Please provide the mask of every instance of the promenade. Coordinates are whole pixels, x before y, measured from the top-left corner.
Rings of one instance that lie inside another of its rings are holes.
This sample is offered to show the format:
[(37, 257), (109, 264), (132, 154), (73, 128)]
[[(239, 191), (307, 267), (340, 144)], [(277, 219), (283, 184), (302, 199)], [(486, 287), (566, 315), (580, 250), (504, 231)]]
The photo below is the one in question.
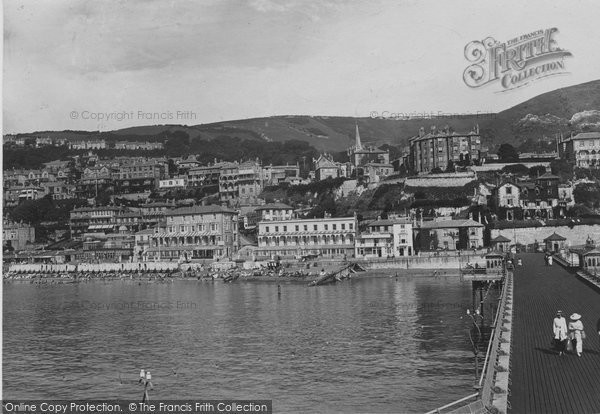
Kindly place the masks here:
[[(520, 254), (524, 266), (516, 268), (514, 276), (514, 319), (510, 374), (509, 413), (517, 414), (526, 413), (600, 413), (600, 342), (595, 322), (600, 318), (600, 291), (594, 289), (556, 263), (552, 267), (545, 266), (543, 254)], [(580, 359), (573, 353), (560, 357), (551, 349), (552, 329), (552, 322), (557, 309), (562, 309), (567, 319), (574, 312), (581, 313), (587, 338), (584, 342), (583, 355)]]

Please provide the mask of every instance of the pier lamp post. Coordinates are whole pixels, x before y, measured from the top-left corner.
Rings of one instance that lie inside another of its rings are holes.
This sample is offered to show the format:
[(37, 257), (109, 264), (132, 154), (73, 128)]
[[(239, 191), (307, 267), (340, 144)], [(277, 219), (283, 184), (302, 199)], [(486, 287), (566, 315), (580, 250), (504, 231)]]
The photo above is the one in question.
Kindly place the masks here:
[(478, 361), (479, 357), (479, 346), (482, 341), (483, 337), (482, 332), (477, 322), (477, 318), (481, 318), (483, 322), (483, 317), (480, 313), (479, 309), (477, 309), (473, 312), (467, 309), (466, 313), (471, 319), (474, 325), (477, 330), (477, 336), (476, 340), (473, 339), (472, 330), (469, 330), (469, 338), (471, 342), (475, 359), (475, 370), (476, 380), (479, 376), (479, 365)]
[(139, 383), (144, 385), (144, 392), (142, 400), (142, 403), (150, 401), (149, 400), (149, 396), (148, 391), (149, 389), (153, 389), (153, 385), (151, 381), (151, 375), (150, 371), (146, 371), (142, 368), (140, 371), (140, 376)]

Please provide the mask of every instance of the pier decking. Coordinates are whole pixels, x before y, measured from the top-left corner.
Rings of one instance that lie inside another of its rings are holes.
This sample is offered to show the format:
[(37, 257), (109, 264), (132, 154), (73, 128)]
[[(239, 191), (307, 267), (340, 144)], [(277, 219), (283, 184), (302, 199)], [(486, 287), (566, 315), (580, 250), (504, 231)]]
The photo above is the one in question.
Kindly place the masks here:
[[(600, 344), (596, 323), (600, 317), (600, 292), (584, 282), (556, 263), (550, 267), (545, 265), (543, 254), (520, 254), (524, 264), (515, 269), (514, 280), (514, 331), (512, 343), (511, 357), (509, 403), (509, 413), (600, 413)], [(572, 353), (560, 357), (551, 348), (552, 322), (557, 309), (562, 309), (568, 321), (569, 315), (575, 312), (580, 313), (587, 337), (583, 345), (583, 354), (581, 358)]]

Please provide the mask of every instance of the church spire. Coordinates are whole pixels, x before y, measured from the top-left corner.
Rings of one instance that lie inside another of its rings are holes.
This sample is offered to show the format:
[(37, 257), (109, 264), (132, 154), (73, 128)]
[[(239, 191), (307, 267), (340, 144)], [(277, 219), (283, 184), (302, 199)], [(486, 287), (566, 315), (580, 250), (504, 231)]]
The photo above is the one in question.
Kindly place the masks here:
[(356, 123), (356, 134), (355, 132), (356, 140), (356, 150), (361, 150), (362, 148), (362, 146), (360, 138), (359, 130), (357, 122)]

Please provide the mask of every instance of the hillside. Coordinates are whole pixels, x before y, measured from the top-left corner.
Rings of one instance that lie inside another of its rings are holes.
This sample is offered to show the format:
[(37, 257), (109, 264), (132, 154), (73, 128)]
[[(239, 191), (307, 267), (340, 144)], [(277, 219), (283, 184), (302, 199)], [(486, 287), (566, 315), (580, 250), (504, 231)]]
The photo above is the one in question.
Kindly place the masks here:
[[(345, 151), (354, 141), (355, 123), (358, 123), (363, 143), (406, 145), (409, 138), (415, 135), (422, 126), (428, 129), (433, 125), (440, 127), (447, 125), (459, 132), (471, 130), (475, 124), (479, 124), (484, 144), (493, 149), (505, 141), (528, 151), (539, 149), (552, 149), (553, 140), (558, 132), (600, 129), (600, 80), (545, 93), (492, 116), (481, 117), (467, 116), (462, 118), (397, 120), (364, 118), (290, 115), (229, 121), (191, 126), (163, 125), (132, 127), (100, 134), (110, 140), (125, 139), (159, 139), (170, 132), (185, 131), (192, 139), (211, 140), (226, 137), (277, 142), (292, 140), (303, 140), (321, 151)], [(72, 139), (97, 137), (98, 133), (69, 131), (68, 138)], [(64, 136), (65, 133), (45, 132), (46, 135)]]

